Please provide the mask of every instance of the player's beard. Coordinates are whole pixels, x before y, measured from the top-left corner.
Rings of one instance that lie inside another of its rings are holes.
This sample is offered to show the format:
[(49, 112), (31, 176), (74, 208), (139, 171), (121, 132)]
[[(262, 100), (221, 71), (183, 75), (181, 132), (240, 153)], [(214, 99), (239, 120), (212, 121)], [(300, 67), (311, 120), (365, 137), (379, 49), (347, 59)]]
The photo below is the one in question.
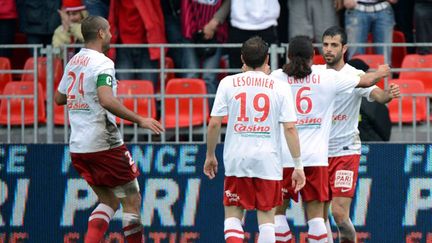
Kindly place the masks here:
[(328, 60), (325, 56), (324, 60), (325, 59), (327, 65), (332, 66), (336, 65), (341, 59), (342, 57), (342, 52), (340, 52), (335, 55), (337, 56), (335, 56), (330, 60)]
[(102, 47), (102, 49), (103, 53), (107, 53), (110, 48), (110, 42), (109, 41), (105, 43), (104, 43)]

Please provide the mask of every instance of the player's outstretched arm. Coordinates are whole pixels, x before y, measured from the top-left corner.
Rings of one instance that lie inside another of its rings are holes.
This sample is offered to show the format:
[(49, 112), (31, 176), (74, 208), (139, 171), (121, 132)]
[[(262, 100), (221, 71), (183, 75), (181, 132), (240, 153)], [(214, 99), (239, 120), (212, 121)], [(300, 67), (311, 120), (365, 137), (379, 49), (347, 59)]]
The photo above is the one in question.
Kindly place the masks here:
[(116, 116), (129, 121), (136, 123), (141, 127), (146, 128), (151, 130), (157, 134), (159, 134), (164, 131), (162, 125), (157, 121), (151, 118), (144, 118), (140, 116), (134, 112), (125, 107), (113, 94), (112, 88), (108, 86), (100, 86), (97, 90), (98, 94), (99, 102), (101, 106)]
[(206, 159), (204, 165), (203, 171), (205, 175), (206, 175), (211, 179), (212, 179), (216, 176), (217, 172), (218, 162), (215, 155), (215, 151), (222, 121), (223, 117), (213, 117), (215, 116), (211, 117), (208, 125), (207, 138), (207, 146)]
[(383, 65), (379, 65), (377, 71), (368, 73), (365, 74), (360, 77), (360, 81), (357, 86), (358, 87), (369, 87), (374, 85), (380, 81), (382, 79), (390, 75), (391, 71), (389, 65), (385, 64)]
[(370, 97), (376, 101), (382, 104), (388, 103), (389, 102), (394, 98), (399, 98), (400, 96), (400, 92), (399, 85), (392, 83), (389, 85), (389, 89), (385, 90), (380, 89), (382, 88), (377, 87), (371, 91), (373, 92), (370, 93)]

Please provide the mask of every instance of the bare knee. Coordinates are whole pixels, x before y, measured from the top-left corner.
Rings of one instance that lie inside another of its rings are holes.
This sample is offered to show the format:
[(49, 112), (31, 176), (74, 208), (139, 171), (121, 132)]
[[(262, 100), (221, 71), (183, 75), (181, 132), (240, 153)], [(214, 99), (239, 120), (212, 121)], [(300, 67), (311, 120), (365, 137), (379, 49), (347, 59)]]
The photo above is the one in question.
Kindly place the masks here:
[(332, 207), (332, 214), (336, 222), (336, 223), (340, 223), (344, 221), (349, 218), (349, 213), (350, 203), (337, 201), (333, 201), (331, 205)]
[(141, 205), (141, 201), (142, 201), (140, 193), (137, 193), (126, 196), (125, 198), (120, 199), (123, 209), (124, 212), (139, 214)]

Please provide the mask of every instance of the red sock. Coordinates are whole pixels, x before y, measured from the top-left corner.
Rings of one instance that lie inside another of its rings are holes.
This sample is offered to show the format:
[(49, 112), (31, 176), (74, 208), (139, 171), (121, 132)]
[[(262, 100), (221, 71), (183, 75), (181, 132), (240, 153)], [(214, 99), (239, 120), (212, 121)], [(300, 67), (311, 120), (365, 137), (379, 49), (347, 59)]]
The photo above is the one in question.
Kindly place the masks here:
[(87, 243), (100, 243), (100, 242), (103, 238), (108, 228), (109, 224), (110, 221), (115, 212), (114, 213), (113, 209), (106, 205), (101, 203), (96, 208), (92, 213), (89, 218), (87, 234), (86, 234), (84, 242)]
[(127, 243), (142, 243), (143, 237), (143, 227), (141, 223), (141, 219), (139, 215), (134, 214), (130, 213), (123, 213), (123, 229)]

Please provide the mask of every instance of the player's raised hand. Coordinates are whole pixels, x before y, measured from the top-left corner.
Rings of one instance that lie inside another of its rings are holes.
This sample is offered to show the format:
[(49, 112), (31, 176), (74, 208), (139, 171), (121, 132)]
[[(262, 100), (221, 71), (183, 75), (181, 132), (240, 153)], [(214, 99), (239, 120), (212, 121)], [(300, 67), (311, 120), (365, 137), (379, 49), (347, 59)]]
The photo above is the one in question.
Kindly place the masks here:
[(305, 175), (303, 169), (294, 169), (292, 176), (292, 187), (294, 188), (295, 192), (296, 193), (302, 189), (305, 185), (306, 184), (306, 180)]
[(393, 99), (394, 98), (399, 98), (400, 96), (400, 92), (399, 85), (398, 85), (394, 83), (390, 83), (388, 93), (389, 93), (389, 97)]
[(154, 133), (159, 134), (165, 131), (164, 130), (164, 129), (160, 123), (156, 120), (152, 118), (141, 118), (138, 124), (140, 127), (149, 129), (153, 131)]
[(208, 179), (212, 179), (216, 176), (218, 169), (218, 162), (215, 156), (207, 156), (205, 161), (203, 170), (204, 174), (208, 176), (210, 178)]

